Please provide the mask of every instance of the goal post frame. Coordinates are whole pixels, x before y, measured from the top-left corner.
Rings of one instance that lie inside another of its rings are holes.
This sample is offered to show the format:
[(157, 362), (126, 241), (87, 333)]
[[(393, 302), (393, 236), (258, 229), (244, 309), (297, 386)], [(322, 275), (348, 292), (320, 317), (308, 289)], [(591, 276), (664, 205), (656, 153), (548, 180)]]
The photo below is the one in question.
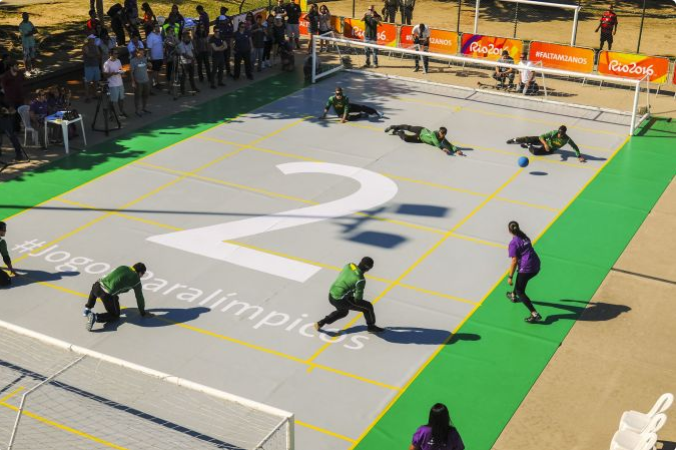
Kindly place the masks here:
[[(556, 3), (549, 3), (531, 0), (498, 0), (500, 1), (520, 4), (524, 4), (562, 9), (574, 10), (574, 15), (572, 32), (571, 36), (570, 45), (575, 45), (578, 26), (580, 6)], [(477, 34), (478, 32), (479, 12), (481, 0), (476, 0), (475, 5), (475, 12), (473, 34)]]

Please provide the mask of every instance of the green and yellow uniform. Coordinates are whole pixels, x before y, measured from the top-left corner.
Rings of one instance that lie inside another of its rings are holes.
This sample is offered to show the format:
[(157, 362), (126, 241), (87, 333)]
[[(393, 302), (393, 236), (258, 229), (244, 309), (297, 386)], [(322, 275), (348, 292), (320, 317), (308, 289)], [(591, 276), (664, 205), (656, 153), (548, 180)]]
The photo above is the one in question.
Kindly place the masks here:
[(578, 147), (572, 139), (567, 135), (562, 136), (564, 137), (559, 137), (558, 130), (556, 130), (540, 135), (538, 139), (545, 141), (550, 148), (552, 152), (559, 149), (568, 143), (572, 147), (575, 152), (577, 157), (580, 158), (580, 151)]
[(325, 107), (327, 110), (333, 108), (336, 114), (342, 117), (350, 112), (349, 109), (349, 98), (344, 95), (340, 98), (333, 96), (329, 97)]
[(99, 280), (99, 283), (103, 291), (113, 296), (125, 293), (132, 289), (134, 290), (136, 300), (140, 314), (145, 316), (145, 302), (142, 291), (142, 286), (139, 274), (131, 267), (127, 266), (121, 266)]
[(330, 296), (336, 300), (340, 300), (351, 297), (358, 301), (363, 300), (363, 296), (365, 285), (365, 278), (361, 269), (356, 264), (350, 263), (343, 268), (338, 277), (332, 285), (330, 289)]

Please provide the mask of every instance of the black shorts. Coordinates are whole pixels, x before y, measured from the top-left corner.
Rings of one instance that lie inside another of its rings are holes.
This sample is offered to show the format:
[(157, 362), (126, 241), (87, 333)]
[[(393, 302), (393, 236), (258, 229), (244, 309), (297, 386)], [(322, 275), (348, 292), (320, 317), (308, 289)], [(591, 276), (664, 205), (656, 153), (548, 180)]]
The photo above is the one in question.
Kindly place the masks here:
[(601, 31), (600, 40), (602, 42), (607, 42), (611, 44), (613, 43), (613, 36), (612, 31), (609, 32), (605, 32)]
[(154, 71), (158, 71), (161, 69), (163, 62), (162, 58), (158, 60), (151, 60), (151, 69)]

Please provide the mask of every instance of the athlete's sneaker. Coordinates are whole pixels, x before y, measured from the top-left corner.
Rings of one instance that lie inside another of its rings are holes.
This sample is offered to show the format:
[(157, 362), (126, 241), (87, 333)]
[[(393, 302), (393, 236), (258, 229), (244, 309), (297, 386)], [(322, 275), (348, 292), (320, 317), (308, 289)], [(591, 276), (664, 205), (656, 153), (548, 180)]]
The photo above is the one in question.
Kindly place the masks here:
[(83, 316), (86, 317), (90, 314), (91, 314), (91, 310), (88, 308), (84, 308), (83, 312)]
[(367, 327), (367, 331), (371, 333), (380, 333), (385, 331), (384, 329), (379, 327), (375, 325), (370, 325)]
[(513, 137), (512, 139), (509, 139), (505, 142), (508, 144), (512, 144), (516, 143), (516, 141)]
[(532, 145), (530, 144), (523, 143), (519, 145), (521, 146), (521, 147), (525, 149), (527, 149)]
[(320, 331), (322, 327), (322, 325), (318, 322), (314, 324), (314, 327), (316, 331)]
[(383, 113), (380, 111), (376, 110), (376, 115), (381, 119), (385, 117), (384, 113)]
[(389, 126), (385, 128), (384, 132), (387, 133), (388, 133), (393, 130), (394, 127), (393, 126)]
[(93, 326), (96, 321), (96, 313), (91, 313), (86, 316), (86, 318), (85, 327), (87, 331), (92, 331)]
[(506, 297), (513, 303), (517, 303), (519, 300), (515, 293), (510, 291), (506, 292)]
[(538, 313), (537, 312), (535, 316), (531, 315), (524, 319), (526, 321), (524, 322), (533, 323), (538, 322), (542, 320), (542, 318), (540, 314)]

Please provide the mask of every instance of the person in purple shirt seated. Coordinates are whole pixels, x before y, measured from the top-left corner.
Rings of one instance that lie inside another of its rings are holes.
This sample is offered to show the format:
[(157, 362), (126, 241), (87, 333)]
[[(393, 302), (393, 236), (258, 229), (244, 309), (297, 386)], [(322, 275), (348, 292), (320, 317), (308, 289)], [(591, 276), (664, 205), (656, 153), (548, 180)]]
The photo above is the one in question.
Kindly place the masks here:
[(448, 409), (444, 404), (438, 403), (430, 409), (428, 424), (419, 427), (413, 435), (412, 442), (409, 450), (464, 450), (465, 446), (457, 430), (451, 423)]
[(42, 149), (46, 149), (46, 143), (44, 140), (44, 120), (50, 113), (49, 108), (49, 104), (47, 100), (46, 91), (42, 89), (38, 89), (36, 92), (36, 98), (30, 104), (29, 110), (30, 114), (31, 123), (34, 129), (38, 130), (38, 136), (40, 143)]
[(507, 297), (514, 303), (521, 301), (527, 307), (531, 314), (524, 321), (532, 323), (542, 320), (542, 316), (536, 311), (526, 292), (527, 283), (538, 274), (540, 270), (540, 259), (535, 251), (529, 238), (520, 228), (516, 221), (510, 221), (508, 227), (509, 231), (513, 236), (508, 248), (508, 253), (511, 260), (508, 276), (508, 282), (510, 286), (514, 285), (512, 279), (518, 265), (518, 273), (513, 292), (507, 292)]

